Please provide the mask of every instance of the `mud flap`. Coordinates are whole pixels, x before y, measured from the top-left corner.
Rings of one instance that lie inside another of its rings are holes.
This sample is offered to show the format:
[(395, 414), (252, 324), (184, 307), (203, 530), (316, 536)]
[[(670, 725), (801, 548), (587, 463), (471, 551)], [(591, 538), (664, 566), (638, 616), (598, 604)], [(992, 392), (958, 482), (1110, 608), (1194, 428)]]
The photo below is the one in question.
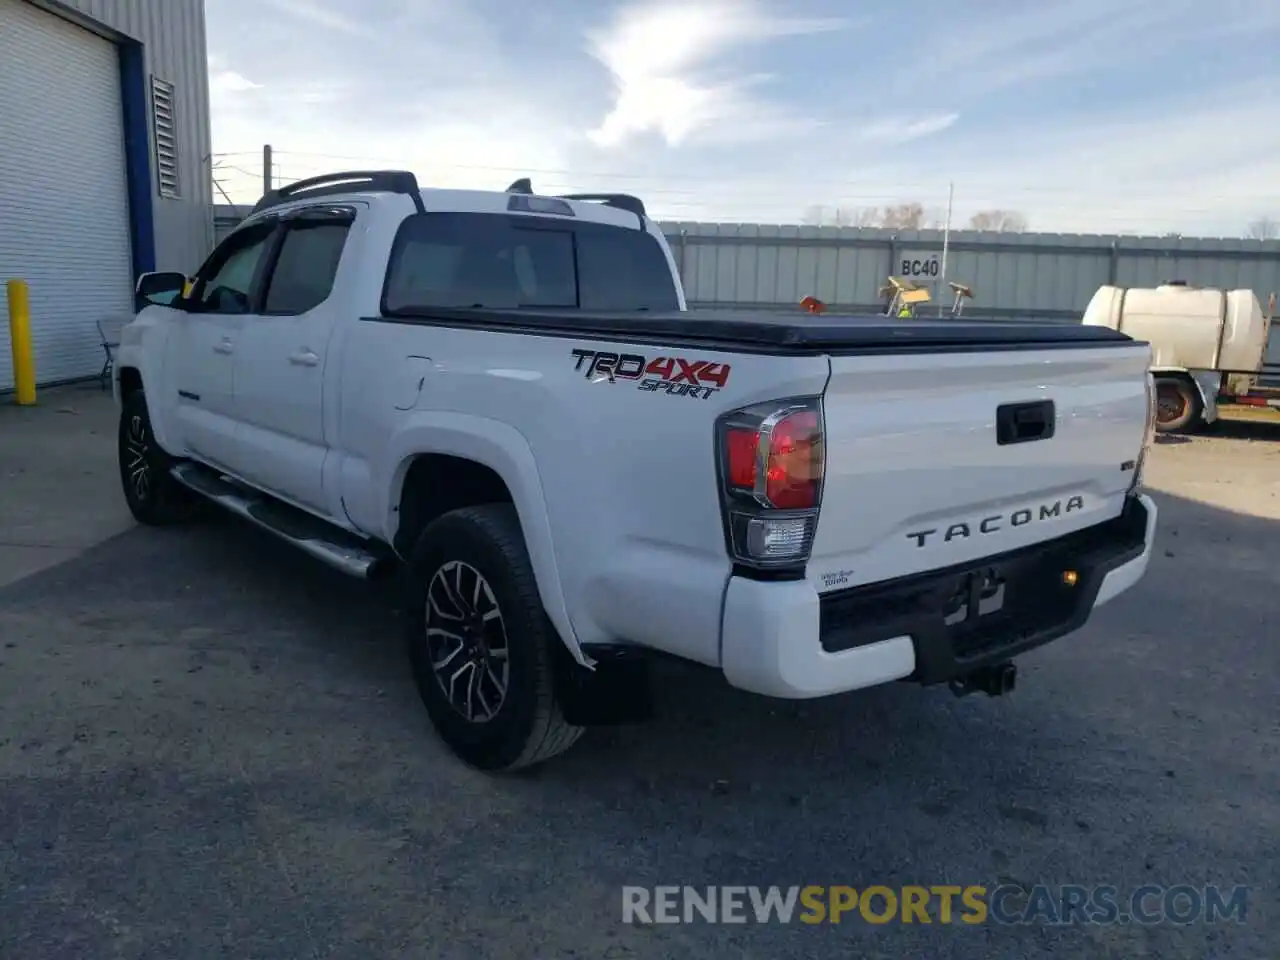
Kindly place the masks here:
[(590, 645), (582, 651), (597, 663), (594, 669), (583, 667), (563, 644), (555, 644), (552, 661), (556, 691), (565, 721), (577, 726), (608, 726), (642, 723), (652, 718), (653, 708), (649, 659), (634, 647), (603, 645)]
[(1222, 378), (1222, 374), (1217, 371), (1192, 371), (1191, 376), (1201, 395), (1203, 406), (1202, 419), (1207, 425), (1215, 422), (1219, 417), (1217, 402), (1217, 396)]

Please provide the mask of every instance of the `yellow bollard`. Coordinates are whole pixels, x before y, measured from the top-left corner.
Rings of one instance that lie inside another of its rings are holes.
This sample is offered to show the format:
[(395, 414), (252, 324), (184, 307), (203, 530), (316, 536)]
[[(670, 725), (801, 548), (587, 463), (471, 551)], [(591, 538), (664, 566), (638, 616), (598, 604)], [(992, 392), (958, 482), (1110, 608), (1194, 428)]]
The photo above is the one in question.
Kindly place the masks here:
[(27, 282), (14, 279), (7, 282), (7, 294), (13, 370), (16, 402), (20, 405), (34, 405), (36, 401), (36, 380), (30, 321), (29, 292)]

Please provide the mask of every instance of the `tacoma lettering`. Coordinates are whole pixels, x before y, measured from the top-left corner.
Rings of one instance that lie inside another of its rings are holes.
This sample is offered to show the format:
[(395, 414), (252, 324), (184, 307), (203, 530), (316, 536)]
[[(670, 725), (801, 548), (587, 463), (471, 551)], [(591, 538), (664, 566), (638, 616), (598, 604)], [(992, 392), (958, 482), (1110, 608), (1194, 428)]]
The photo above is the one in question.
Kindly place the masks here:
[[(1046, 520), (1053, 519), (1084, 509), (1083, 497), (1077, 495), (1048, 504), (1040, 504), (1037, 509), (1024, 508), (1007, 515), (994, 515), (983, 518), (975, 524), (960, 522), (950, 524), (941, 534), (941, 542), (950, 542), (959, 539), (966, 539), (976, 534), (992, 534), (1001, 531), (1005, 526), (1018, 527), (1031, 523), (1033, 519)], [(924, 547), (931, 537), (940, 533), (940, 527), (907, 533), (906, 537), (914, 542), (917, 547)]]

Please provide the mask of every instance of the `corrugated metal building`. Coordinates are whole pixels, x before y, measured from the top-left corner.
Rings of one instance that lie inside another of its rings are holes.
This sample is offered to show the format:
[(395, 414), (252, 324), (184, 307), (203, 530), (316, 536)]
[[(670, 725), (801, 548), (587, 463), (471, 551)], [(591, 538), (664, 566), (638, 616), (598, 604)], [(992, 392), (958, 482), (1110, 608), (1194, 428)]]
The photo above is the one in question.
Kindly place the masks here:
[[(965, 311), (984, 316), (1079, 322), (1090, 297), (1104, 284), (1147, 288), (1175, 279), (1199, 286), (1253, 289), (1263, 303), (1271, 292), (1280, 292), (1280, 240), (1267, 240), (1047, 234), (1012, 234), (954, 231), (949, 240), (945, 278), (970, 285), (975, 295)], [(736, 308), (793, 311), (805, 295), (815, 295), (837, 312), (880, 313), (887, 304), (878, 292), (890, 274), (905, 276), (931, 288), (937, 301), (949, 309), (952, 294), (941, 281), (943, 238), (942, 232), (732, 223), (662, 222), (662, 228), (672, 248), (690, 305), (695, 308)], [(215, 231), (220, 238), (230, 232), (250, 208), (219, 204), (214, 208)]]
[[(1199, 286), (1253, 289), (1262, 301), (1280, 288), (1280, 241), (1099, 235), (985, 233), (956, 230), (950, 234), (945, 269), (946, 279), (970, 285), (975, 295), (965, 309), (982, 315), (1079, 321), (1089, 299), (1102, 284), (1149, 288), (1175, 279)], [(841, 312), (883, 311), (886, 302), (877, 293), (890, 274), (902, 275), (928, 287), (949, 307), (951, 295), (939, 278), (944, 240), (941, 230), (899, 231), (854, 228), (675, 222), (662, 224), (681, 269), (686, 293), (692, 305), (793, 309), (803, 296), (812, 294)]]
[[(193, 272), (212, 244), (209, 98), (203, 0), (0, 0), (0, 282), (16, 277), (29, 282), (37, 380), (42, 384), (95, 375), (104, 360), (96, 324), (101, 318), (130, 313), (136, 275), (159, 268)], [(13, 387), (7, 308), (0, 295), (0, 391)]]

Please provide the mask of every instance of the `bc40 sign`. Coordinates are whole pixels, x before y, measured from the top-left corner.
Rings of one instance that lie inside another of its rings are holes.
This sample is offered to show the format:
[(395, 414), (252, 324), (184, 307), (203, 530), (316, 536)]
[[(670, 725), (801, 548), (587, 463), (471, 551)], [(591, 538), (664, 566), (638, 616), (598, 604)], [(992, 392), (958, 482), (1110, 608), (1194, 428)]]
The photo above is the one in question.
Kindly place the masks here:
[(897, 275), (909, 279), (937, 279), (941, 274), (941, 257), (940, 253), (924, 252), (911, 252), (901, 255), (899, 259)]

